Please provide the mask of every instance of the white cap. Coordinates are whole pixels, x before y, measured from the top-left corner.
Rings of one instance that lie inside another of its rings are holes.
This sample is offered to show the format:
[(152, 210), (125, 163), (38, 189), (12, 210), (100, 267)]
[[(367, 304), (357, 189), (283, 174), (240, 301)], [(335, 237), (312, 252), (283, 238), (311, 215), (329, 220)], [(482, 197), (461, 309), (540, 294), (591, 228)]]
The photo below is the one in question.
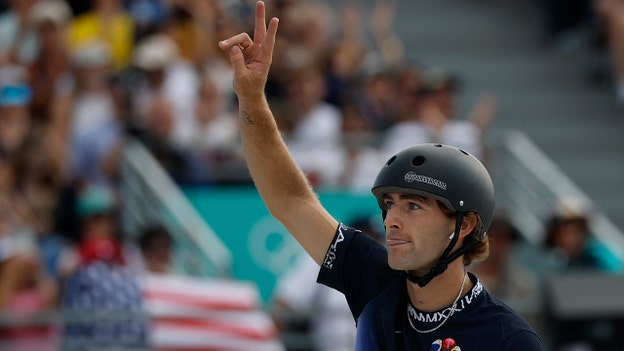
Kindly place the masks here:
[(555, 210), (557, 216), (563, 219), (567, 219), (584, 218), (588, 219), (592, 214), (592, 209), (590, 205), (579, 198), (574, 196), (564, 196), (558, 199)]
[(154, 34), (144, 39), (136, 46), (133, 61), (134, 65), (140, 69), (150, 71), (164, 69), (176, 60), (178, 56), (178, 52), (176, 44), (169, 36), (162, 34)]
[(30, 20), (33, 26), (37, 26), (41, 24), (45, 21), (49, 21), (57, 25), (62, 25), (66, 23), (71, 19), (72, 15), (71, 9), (65, 1), (59, 0), (41, 0), (36, 2), (35, 3), (30, 12)]
[(87, 42), (80, 45), (73, 50), (72, 59), (72, 63), (77, 67), (84, 68), (105, 66), (111, 64), (111, 57), (110, 48), (108, 44), (102, 41), (97, 40)]

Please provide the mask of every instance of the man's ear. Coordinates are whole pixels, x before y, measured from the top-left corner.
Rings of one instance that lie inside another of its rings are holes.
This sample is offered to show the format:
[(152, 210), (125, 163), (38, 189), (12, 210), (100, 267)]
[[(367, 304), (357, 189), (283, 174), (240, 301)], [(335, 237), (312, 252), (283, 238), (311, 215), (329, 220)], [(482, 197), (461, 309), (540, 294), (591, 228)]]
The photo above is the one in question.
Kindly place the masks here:
[(471, 233), (477, 224), (478, 220), (477, 216), (475, 213), (469, 212), (463, 216), (460, 231), (460, 237), (464, 237)]

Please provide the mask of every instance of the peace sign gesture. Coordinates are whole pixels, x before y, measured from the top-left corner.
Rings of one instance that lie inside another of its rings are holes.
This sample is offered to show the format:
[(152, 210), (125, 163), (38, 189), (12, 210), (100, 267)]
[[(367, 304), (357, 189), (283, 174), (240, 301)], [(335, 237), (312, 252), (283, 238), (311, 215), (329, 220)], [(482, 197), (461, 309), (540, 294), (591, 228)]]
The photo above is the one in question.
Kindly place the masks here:
[(218, 45), (223, 50), (230, 49), (230, 58), (234, 71), (234, 90), (240, 99), (252, 98), (264, 95), (264, 87), (267, 80), (269, 69), (272, 61), (272, 57), (276, 34), (279, 20), (275, 17), (271, 19), (267, 29), (265, 19), (265, 5), (263, 1), (256, 2), (256, 10), (254, 34), (253, 41), (248, 34), (244, 32), (233, 36), (227, 39), (220, 41)]

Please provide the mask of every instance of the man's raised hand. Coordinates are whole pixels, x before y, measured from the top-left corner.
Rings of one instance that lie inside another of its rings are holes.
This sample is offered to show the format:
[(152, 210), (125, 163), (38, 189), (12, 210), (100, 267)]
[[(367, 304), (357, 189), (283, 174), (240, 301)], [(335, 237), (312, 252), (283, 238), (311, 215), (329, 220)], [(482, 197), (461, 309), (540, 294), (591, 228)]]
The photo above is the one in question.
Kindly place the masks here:
[(272, 60), (272, 56), (278, 24), (279, 20), (275, 17), (271, 19), (267, 29), (265, 19), (265, 5), (263, 1), (256, 2), (256, 11), (254, 33), (253, 41), (246, 32), (241, 33), (219, 42), (219, 47), (224, 50), (230, 49), (230, 58), (234, 71), (234, 90), (240, 99), (253, 98), (263, 94), (269, 70)]

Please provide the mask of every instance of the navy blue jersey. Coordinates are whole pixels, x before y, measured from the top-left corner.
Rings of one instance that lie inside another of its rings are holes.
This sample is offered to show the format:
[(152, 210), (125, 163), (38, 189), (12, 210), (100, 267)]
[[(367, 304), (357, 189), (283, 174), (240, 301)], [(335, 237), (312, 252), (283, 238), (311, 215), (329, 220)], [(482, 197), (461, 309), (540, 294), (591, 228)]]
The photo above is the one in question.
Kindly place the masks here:
[(409, 317), (407, 290), (404, 276), (388, 267), (386, 247), (353, 228), (341, 224), (327, 253), (319, 274), (318, 282), (334, 288), (344, 293), (357, 324), (357, 332), (356, 351), (382, 350), (395, 351), (403, 350), (442, 351), (539, 351), (544, 349), (536, 333), (522, 317), (484, 289), (482, 285), (474, 275), (468, 274), (475, 286), (458, 303), (451, 317), (438, 329), (429, 333), (421, 333), (413, 329), (428, 330), (439, 325), (451, 311), (451, 307), (435, 312), (422, 312), (412, 308)]

